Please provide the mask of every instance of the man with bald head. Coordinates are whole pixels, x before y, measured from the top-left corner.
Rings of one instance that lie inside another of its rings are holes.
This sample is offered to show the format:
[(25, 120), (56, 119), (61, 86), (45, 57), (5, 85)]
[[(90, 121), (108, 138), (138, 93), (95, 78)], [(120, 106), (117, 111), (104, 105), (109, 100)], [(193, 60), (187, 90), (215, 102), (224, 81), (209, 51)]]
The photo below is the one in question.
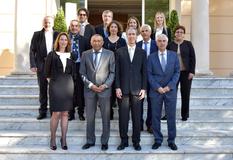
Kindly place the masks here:
[(162, 107), (164, 102), (165, 107), (165, 111), (167, 116), (168, 134), (168, 140), (167, 138), (168, 146), (173, 150), (177, 150), (177, 147), (175, 143), (176, 131), (176, 110), (177, 92), (177, 88), (176, 86), (179, 79), (180, 71), (179, 60), (177, 54), (174, 52), (166, 49), (168, 43), (168, 39), (165, 34), (161, 34), (157, 36), (157, 41), (158, 51), (148, 57), (147, 68), (148, 79), (150, 87), (150, 91), (149, 94), (151, 103), (152, 113), (152, 127), (155, 140), (154, 144), (152, 145), (152, 149), (158, 149), (161, 145), (163, 141), (163, 136), (161, 130), (161, 120), (160, 122)]
[(101, 145), (102, 143), (101, 150), (108, 150), (108, 142), (110, 134), (110, 105), (111, 87), (114, 79), (115, 71), (115, 57), (113, 52), (109, 50), (102, 48), (103, 44), (103, 37), (98, 34), (94, 34), (91, 39), (91, 43), (92, 49), (85, 51), (82, 56), (81, 60), (80, 73), (83, 80), (85, 86), (84, 89), (87, 123), (86, 138), (87, 139), (86, 144), (81, 149), (87, 149), (95, 145), (96, 138), (95, 135), (95, 115), (97, 107), (97, 101), (99, 105), (101, 113), (103, 128), (101, 139)]
[(54, 21), (53, 17), (49, 16), (45, 16), (43, 20), (43, 29), (40, 31), (34, 32), (31, 42), (29, 55), (30, 59), (30, 70), (35, 73), (37, 74), (38, 83), (39, 87), (39, 99), (40, 105), (39, 110), (39, 114), (37, 118), (39, 120), (46, 118), (47, 114), (47, 99), (48, 101), (47, 90), (48, 82), (45, 76), (44, 72), (45, 60), (49, 52), (53, 51), (53, 45), (56, 38), (58, 34), (59, 33), (53, 30)]

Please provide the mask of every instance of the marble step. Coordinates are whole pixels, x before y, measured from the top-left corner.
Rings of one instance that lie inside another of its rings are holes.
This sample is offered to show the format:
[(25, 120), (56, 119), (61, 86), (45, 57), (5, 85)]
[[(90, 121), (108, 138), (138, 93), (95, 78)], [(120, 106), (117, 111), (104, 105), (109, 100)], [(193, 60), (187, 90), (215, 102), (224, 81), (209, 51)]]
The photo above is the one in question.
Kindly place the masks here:
[[(194, 96), (190, 98), (190, 105), (193, 106), (228, 106), (233, 105), (233, 96), (195, 96), (194, 98)], [(0, 105), (39, 105), (38, 99), (39, 99), (38, 95), (0, 95)], [(177, 105), (180, 105), (180, 98), (178, 98), (177, 103)]]
[[(223, 145), (232, 145), (233, 134), (233, 130), (177, 130), (176, 145), (191, 145), (193, 144), (200, 145), (204, 144), (209, 145), (214, 145), (218, 146)], [(49, 145), (50, 135), (50, 131), (18, 131), (0, 131), (0, 135), (1, 147), (6, 146), (15, 146), (36, 145)], [(79, 145), (81, 146), (86, 143), (86, 131), (68, 131), (67, 138), (67, 143), (70, 145)], [(141, 140), (140, 145), (152, 145), (154, 142), (154, 136), (145, 131), (141, 133)], [(118, 131), (111, 131), (110, 134), (109, 145), (116, 145), (120, 144), (120, 137)], [(99, 128), (96, 132), (96, 144), (100, 145), (101, 143), (100, 141), (102, 132)], [(164, 138), (163, 145), (167, 145), (167, 129), (162, 131)], [(60, 136), (61, 138), (61, 133), (57, 131), (57, 144), (59, 144)], [(129, 142), (131, 143), (132, 139), (131, 138), (132, 133), (133, 132), (129, 131)]]
[[(223, 87), (221, 86), (233, 87), (233, 78), (225, 77), (219, 78), (221, 77), (195, 77), (192, 83), (192, 85), (194, 88), (197, 87)], [(7, 77), (1, 76), (0, 79), (0, 84), (3, 85), (37, 85), (37, 79), (35, 75), (28, 75), (20, 76), (12, 75)]]
[[(233, 106), (198, 106), (192, 107), (191, 105), (190, 112), (190, 118), (192, 119), (196, 119), (200, 120), (201, 119), (203, 120), (208, 119), (212, 120), (221, 119), (229, 119), (233, 118)], [(0, 106), (0, 117), (9, 117), (13, 118), (22, 117), (34, 118), (34, 117), (38, 116), (38, 106)], [(114, 110), (114, 119), (118, 119), (118, 107), (115, 107)], [(143, 116), (145, 120), (147, 116), (147, 107), (145, 103), (144, 107)], [(180, 115), (180, 107), (177, 107), (177, 118), (178, 120), (181, 116)], [(98, 107), (97, 110), (96, 117), (99, 118), (100, 118), (100, 111)], [(75, 117), (77, 118), (78, 117), (77, 112), (76, 113)], [(207, 115), (211, 115), (212, 116), (207, 116)], [(48, 116), (49, 118), (49, 113)]]
[[(0, 131), (6, 130), (10, 130), (31, 131), (31, 130), (38, 131), (48, 131), (50, 126), (50, 119), (48, 118), (42, 120), (38, 120), (35, 118), (12, 118), (0, 117)], [(212, 129), (221, 129), (226, 130), (230, 129), (233, 130), (233, 118), (231, 119), (221, 119), (211, 120), (207, 119), (203, 120), (196, 120), (190, 119), (187, 121), (176, 120), (176, 124), (177, 130), (191, 130)], [(86, 121), (74, 120), (69, 122), (69, 130), (71, 131), (75, 131), (80, 130), (85, 131), (86, 129)], [(119, 129), (119, 121), (115, 119), (116, 120), (112, 120), (110, 126), (112, 131), (118, 131)], [(102, 120), (98, 118), (97, 117), (95, 123), (96, 129), (102, 129)], [(161, 121), (161, 128), (165, 130), (167, 129), (167, 122), (165, 121)], [(132, 124), (130, 120), (129, 122), (129, 130), (131, 130), (132, 126)], [(144, 123), (144, 128), (146, 131), (146, 127)]]
[(179, 147), (177, 151), (172, 151), (166, 146), (162, 146), (156, 150), (152, 150), (150, 145), (142, 146), (142, 151), (135, 151), (132, 146), (127, 147), (125, 150), (121, 151), (116, 150), (116, 145), (110, 145), (108, 151), (101, 151), (100, 146), (95, 146), (87, 150), (82, 150), (80, 145), (71, 145), (67, 151), (61, 150), (59, 146), (57, 150), (55, 151), (50, 150), (48, 146), (44, 145), (28, 145), (30, 146), (17, 147), (13, 147), (9, 146), (0, 148), (0, 159), (21, 160), (40, 160), (44, 159), (55, 160), (75, 160), (73, 159), (82, 160), (117, 160), (121, 159), (130, 160), (172, 160), (170, 159), (179, 160), (232, 160), (233, 154), (233, 145), (224, 145), (220, 146), (210, 145), (182, 145), (177, 147)]
[[(192, 87), (191, 92), (191, 97), (194, 96), (217, 96), (222, 97), (229, 96), (233, 96), (233, 87), (228, 87), (224, 86), (218, 87), (211, 87), (205, 86), (207, 87)], [(37, 95), (39, 94), (38, 85), (0, 85), (0, 95)], [(178, 97), (180, 97), (180, 90), (178, 90)]]

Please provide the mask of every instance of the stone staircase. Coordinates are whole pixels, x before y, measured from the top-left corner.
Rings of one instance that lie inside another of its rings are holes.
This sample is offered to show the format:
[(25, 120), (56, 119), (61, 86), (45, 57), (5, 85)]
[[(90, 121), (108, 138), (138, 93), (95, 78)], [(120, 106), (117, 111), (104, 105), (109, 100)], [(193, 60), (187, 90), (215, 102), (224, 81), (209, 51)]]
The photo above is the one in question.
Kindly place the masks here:
[[(178, 151), (171, 151), (167, 146), (167, 130), (166, 121), (162, 122), (162, 128), (164, 135), (164, 139), (163, 146), (156, 150), (152, 150), (150, 146), (154, 143), (153, 136), (144, 131), (141, 134), (141, 139), (142, 151), (135, 151), (131, 145), (123, 151), (117, 151), (116, 148), (120, 141), (118, 127), (118, 115), (117, 108), (115, 108), (114, 120), (111, 123), (111, 130), (109, 144), (109, 149), (106, 151), (101, 151), (100, 146), (100, 140), (102, 125), (99, 111), (97, 111), (96, 122), (96, 146), (87, 150), (82, 150), (81, 147), (86, 141), (85, 133), (86, 123), (78, 120), (70, 121), (67, 141), (69, 149), (66, 151), (61, 150), (59, 144), (60, 128), (57, 132), (58, 136), (57, 141), (58, 148), (55, 152), (49, 149), (49, 118), (39, 121), (35, 119), (38, 113), (38, 90), (36, 77), (27, 75), (28, 76), (12, 76), (0, 78), (0, 160), (14, 160), (18, 159), (49, 160), (53, 159), (58, 160), (72, 160), (76, 159), (81, 160), (87, 159), (90, 160), (111, 159), (115, 160), (119, 159), (150, 160), (168, 160), (172, 159), (177, 160), (228, 160), (233, 159), (233, 78), (197, 78), (193, 81), (191, 97), (190, 118), (187, 122), (180, 121), (180, 97), (178, 92), (177, 113), (177, 135), (176, 142), (178, 146)], [(144, 117), (146, 117), (146, 103), (144, 109)], [(132, 131), (130, 122), (129, 136)]]

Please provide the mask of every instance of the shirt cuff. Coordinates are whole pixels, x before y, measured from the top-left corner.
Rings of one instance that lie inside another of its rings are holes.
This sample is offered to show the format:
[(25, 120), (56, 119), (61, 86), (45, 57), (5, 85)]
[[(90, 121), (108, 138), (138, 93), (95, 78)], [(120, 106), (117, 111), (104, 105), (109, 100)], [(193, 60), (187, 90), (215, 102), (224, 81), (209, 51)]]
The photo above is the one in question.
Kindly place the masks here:
[(93, 85), (93, 83), (90, 83), (88, 86), (88, 87), (90, 90)]

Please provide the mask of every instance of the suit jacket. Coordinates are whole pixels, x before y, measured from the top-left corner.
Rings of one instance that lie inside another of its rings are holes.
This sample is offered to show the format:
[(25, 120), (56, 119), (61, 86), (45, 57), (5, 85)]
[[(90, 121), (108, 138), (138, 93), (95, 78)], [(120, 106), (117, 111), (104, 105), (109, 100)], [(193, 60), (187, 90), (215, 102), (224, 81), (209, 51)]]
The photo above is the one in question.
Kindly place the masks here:
[[(42, 72), (44, 71), (44, 67), (45, 59), (47, 56), (47, 51), (45, 37), (45, 30), (43, 29), (40, 31), (34, 32), (31, 42), (30, 49), (30, 54), (29, 52), (30, 60), (30, 68), (37, 67), (38, 72)], [(54, 43), (58, 35), (58, 32), (54, 31), (53, 34), (53, 41)]]
[(104, 25), (102, 24), (98, 25), (95, 27), (96, 34), (100, 34), (103, 38), (106, 38), (104, 32)]
[[(192, 43), (190, 41), (184, 40), (182, 44), (181, 43), (180, 48), (181, 58), (186, 69), (189, 73), (191, 73), (195, 74), (195, 68), (196, 62), (195, 53)], [(178, 44), (177, 45), (174, 41), (172, 42), (168, 45), (168, 49), (173, 51), (177, 52)]]
[(85, 96), (89, 97), (93, 97), (97, 94), (94, 92), (89, 88), (88, 87), (90, 83), (92, 83), (98, 86), (99, 86), (103, 84), (107, 85), (108, 88), (103, 91), (104, 92), (98, 93), (99, 96), (104, 97), (110, 97), (111, 95), (111, 86), (113, 82), (115, 73), (115, 61), (114, 54), (112, 51), (102, 48), (102, 52), (101, 55), (97, 69), (95, 69), (93, 59), (93, 50), (91, 49), (84, 52), (81, 59), (80, 72), (81, 75), (84, 82), (85, 87), (84, 88), (84, 92)]
[(116, 79), (115, 84), (116, 88), (120, 88), (123, 94), (127, 94), (138, 95), (141, 89), (142, 89), (146, 90), (147, 86), (146, 66), (146, 54), (144, 50), (138, 47), (136, 47), (133, 59), (131, 63), (128, 51), (128, 47), (121, 47), (123, 48), (119, 48), (116, 52)]
[[(158, 51), (158, 48), (156, 44), (155, 40), (151, 39), (150, 46), (150, 54), (154, 53), (154, 52)], [(143, 45), (143, 41), (139, 41), (136, 45), (137, 47), (142, 48)]]
[(156, 90), (160, 87), (164, 87), (168, 86), (171, 90), (171, 91), (165, 94), (175, 95), (174, 96), (176, 95), (176, 86), (179, 79), (180, 71), (179, 60), (177, 55), (175, 52), (167, 50), (167, 63), (165, 71), (165, 73), (162, 69), (162, 67), (159, 58), (158, 52), (154, 53), (156, 54), (151, 54), (148, 59), (147, 65), (147, 69), (148, 79), (150, 86), (150, 94), (149, 92), (150, 97), (158, 96), (159, 94)]
[(88, 24), (85, 26), (84, 37), (87, 38), (89, 45), (90, 43), (90, 41), (93, 34), (94, 36), (95, 32), (95, 28), (90, 24)]
[[(162, 33), (163, 34), (167, 35), (168, 39), (168, 42), (171, 42), (171, 30), (168, 28), (165, 29), (164, 27)], [(156, 39), (155, 35), (155, 31), (153, 31), (153, 33), (151, 35), (151, 39), (155, 40)]]

